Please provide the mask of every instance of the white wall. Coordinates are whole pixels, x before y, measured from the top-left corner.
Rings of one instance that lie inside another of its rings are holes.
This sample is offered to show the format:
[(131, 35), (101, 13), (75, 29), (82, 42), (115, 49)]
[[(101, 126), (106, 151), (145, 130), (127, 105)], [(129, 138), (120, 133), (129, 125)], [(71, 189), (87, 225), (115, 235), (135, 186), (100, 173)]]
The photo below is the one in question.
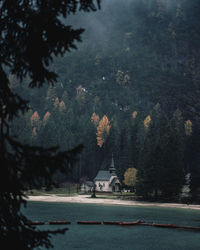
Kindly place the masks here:
[[(106, 192), (104, 191), (111, 192), (112, 190), (113, 189), (109, 186), (110, 182), (108, 181), (95, 181), (96, 187), (96, 191), (102, 191)], [(100, 189), (99, 182), (102, 186), (103, 185), (102, 189)]]
[(81, 191), (86, 192), (91, 191), (91, 187), (87, 186), (89, 185), (83, 184), (81, 186)]

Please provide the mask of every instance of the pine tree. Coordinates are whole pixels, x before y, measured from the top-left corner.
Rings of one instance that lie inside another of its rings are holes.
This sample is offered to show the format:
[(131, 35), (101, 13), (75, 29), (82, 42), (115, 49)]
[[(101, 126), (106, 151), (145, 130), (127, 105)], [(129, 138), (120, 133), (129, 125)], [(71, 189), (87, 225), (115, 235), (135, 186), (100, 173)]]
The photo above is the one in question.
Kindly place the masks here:
[(160, 190), (162, 182), (163, 181), (161, 177), (163, 166), (163, 160), (162, 156), (163, 152), (163, 139), (162, 135), (164, 134), (166, 125), (166, 120), (165, 116), (163, 116), (161, 112), (160, 105), (157, 104), (152, 111), (151, 115), (148, 115), (144, 123), (144, 128), (145, 136), (142, 140), (138, 164), (138, 169), (136, 189), (137, 193), (145, 198), (149, 198), (153, 197), (157, 199), (160, 194)]
[(146, 198), (151, 197), (157, 198), (159, 197), (167, 199), (171, 199), (178, 198), (183, 184), (184, 184), (184, 166), (183, 162), (184, 142), (184, 125), (181, 112), (178, 110), (173, 114), (173, 118), (169, 121), (161, 114), (161, 111), (159, 107), (153, 109), (151, 122), (146, 135), (142, 149), (141, 148), (139, 163), (137, 185), (136, 189), (138, 194), (142, 195)]
[[(24, 100), (10, 88), (9, 75), (14, 74), (21, 83), (26, 76), (30, 77), (29, 87), (40, 87), (47, 82), (51, 84), (56, 82), (58, 75), (50, 70), (49, 65), (55, 56), (61, 55), (73, 48), (76, 48), (75, 41), (80, 41), (80, 36), (84, 29), (73, 30), (71, 26), (65, 25), (62, 19), (67, 17), (71, 13), (75, 13), (79, 8), (85, 11), (96, 10), (95, 1), (75, 1), (71, 0), (57, 1), (11, 1), (4, 0), (0, 5), (1, 40), (0, 53), (1, 57), (0, 62), (0, 77), (1, 81), (0, 90), (0, 158), (1, 165), (0, 186), (0, 244), (8, 249), (14, 248), (23, 250), (34, 249), (43, 246), (47, 248), (53, 247), (50, 241), (50, 234), (64, 233), (67, 229), (60, 229), (53, 232), (47, 231), (41, 231), (32, 226), (27, 223), (27, 218), (22, 214), (21, 206), (26, 203), (24, 191), (30, 188), (44, 185), (48, 187), (54, 183), (52, 177), (58, 168), (64, 173), (68, 171), (75, 159), (75, 155), (80, 151), (80, 147), (70, 151), (59, 152), (57, 147), (47, 149), (25, 145), (16, 140), (10, 133), (10, 122), (21, 113), (24, 114), (28, 109), (28, 102)], [(101, 1), (97, 1), (98, 5)]]
[(17, 137), (19, 138), (21, 143), (26, 144), (27, 144), (31, 145), (32, 141), (32, 130), (33, 128), (31, 124), (30, 120), (33, 114), (32, 110), (30, 109), (23, 115), (21, 115), (17, 118), (12, 121), (11, 127), (11, 131), (12, 135)]
[(130, 167), (130, 155), (131, 157), (130, 147), (129, 134), (128, 127), (124, 127), (121, 131), (119, 141), (119, 148), (117, 164), (117, 173), (119, 178), (122, 184), (123, 182), (124, 174), (127, 168), (132, 167), (131, 165)]
[(93, 180), (97, 173), (100, 168), (101, 162), (101, 153), (99, 147), (97, 146), (96, 139), (96, 129), (92, 123), (90, 121), (87, 126), (85, 126), (83, 134), (83, 141), (85, 142), (83, 152), (81, 156), (82, 170), (81, 169), (82, 175), (87, 177), (91, 180)]
[(182, 114), (180, 110), (176, 110), (173, 115), (165, 134), (165, 138), (163, 150), (164, 150), (163, 155), (163, 161), (162, 166), (163, 164), (162, 179), (162, 186), (161, 191), (163, 197), (172, 198), (179, 197), (182, 187), (184, 183), (184, 165), (183, 156), (185, 144), (184, 143), (184, 125), (183, 121)]
[(45, 108), (46, 110), (50, 110), (51, 111), (53, 109), (54, 105), (54, 103), (57, 97), (56, 88), (55, 86), (49, 86), (49, 88), (48, 88), (45, 100)]
[(131, 153), (130, 154), (130, 158), (131, 166), (134, 166), (132, 167), (137, 168), (138, 163), (139, 151), (139, 144), (140, 144), (138, 139), (139, 135), (139, 123), (140, 119), (139, 116), (140, 116), (137, 111), (134, 111), (132, 114), (131, 120), (130, 123), (130, 149)]
[(193, 201), (199, 201), (200, 199), (199, 195), (200, 185), (200, 139), (200, 131), (199, 127), (200, 121), (199, 117), (196, 117), (195, 121), (193, 123), (193, 131), (192, 135), (188, 138), (187, 145), (187, 160), (188, 166), (187, 171), (189, 171), (191, 175), (190, 188), (190, 193)]

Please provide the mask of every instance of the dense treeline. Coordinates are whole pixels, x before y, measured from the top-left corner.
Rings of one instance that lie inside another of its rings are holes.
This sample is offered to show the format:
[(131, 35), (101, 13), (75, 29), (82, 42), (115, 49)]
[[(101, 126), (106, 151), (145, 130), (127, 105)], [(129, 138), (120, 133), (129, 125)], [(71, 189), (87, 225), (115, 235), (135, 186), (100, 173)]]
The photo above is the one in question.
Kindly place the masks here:
[[(76, 17), (71, 17), (74, 25), (81, 25), (87, 28), (83, 42), (77, 51), (71, 53), (56, 61), (52, 66), (60, 76), (58, 84), (38, 90), (29, 90), (25, 87), (17, 87), (16, 80), (11, 74), (10, 78), (13, 89), (29, 99), (31, 108), (24, 116), (17, 119), (13, 124), (12, 132), (19, 136), (23, 142), (34, 145), (49, 146), (60, 145), (62, 150), (70, 149), (80, 143), (85, 144), (79, 162), (73, 172), (68, 178), (78, 181), (83, 177), (93, 178), (100, 168), (107, 168), (113, 154), (117, 171), (122, 183), (125, 170), (129, 168), (137, 168), (136, 192), (146, 198), (174, 198), (178, 197), (185, 182), (185, 176), (190, 175), (190, 188), (192, 198), (197, 200), (200, 186), (200, 104), (199, 100), (200, 88), (200, 29), (199, 22), (200, 0), (194, 0), (149, 0), (136, 0), (123, 3), (110, 1), (103, 4), (101, 11), (90, 16), (83, 14)], [(57, 175), (58, 180), (62, 182), (66, 178)]]

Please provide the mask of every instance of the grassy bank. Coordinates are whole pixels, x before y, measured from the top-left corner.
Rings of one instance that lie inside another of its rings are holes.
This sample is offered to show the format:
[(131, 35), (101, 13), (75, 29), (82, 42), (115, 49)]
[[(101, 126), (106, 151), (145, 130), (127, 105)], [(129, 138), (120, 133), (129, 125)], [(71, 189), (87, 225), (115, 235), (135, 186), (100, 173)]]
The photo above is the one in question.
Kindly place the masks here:
[[(79, 184), (75, 183), (69, 183), (64, 186), (65, 187), (57, 188), (53, 188), (49, 190), (45, 190), (45, 188), (39, 189), (33, 189), (26, 192), (26, 195), (37, 196), (43, 196), (54, 195), (67, 197), (68, 196), (73, 196), (77, 195), (86, 194), (90, 195), (93, 193), (87, 193), (81, 192), (79, 188)], [(134, 200), (136, 197), (134, 193), (118, 193), (100, 192), (96, 192), (96, 198), (109, 199), (117, 199), (130, 200)]]
[(33, 195), (37, 196), (42, 195), (50, 195), (67, 196), (72, 196), (76, 195), (79, 191), (79, 184), (73, 183), (68, 183), (63, 187), (57, 188), (53, 188), (49, 190), (44, 189), (46, 188), (38, 189), (33, 189), (26, 192), (26, 195)]

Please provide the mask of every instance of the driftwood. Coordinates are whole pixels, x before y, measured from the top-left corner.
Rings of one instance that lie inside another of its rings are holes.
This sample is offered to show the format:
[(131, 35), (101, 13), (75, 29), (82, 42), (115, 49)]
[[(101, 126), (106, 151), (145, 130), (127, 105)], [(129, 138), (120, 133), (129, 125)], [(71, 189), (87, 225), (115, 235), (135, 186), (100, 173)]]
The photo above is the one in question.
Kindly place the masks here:
[(99, 224), (103, 224), (101, 222), (97, 221), (78, 221), (77, 224), (91, 225)]
[(71, 222), (67, 221), (49, 221), (49, 225), (62, 225), (71, 224)]
[(186, 226), (181, 226), (173, 224), (168, 224), (152, 223), (151, 223), (144, 222), (140, 223), (140, 225), (149, 226), (151, 226), (163, 228), (178, 229), (190, 230), (199, 231), (200, 231), (200, 227)]
[[(103, 221), (104, 226), (105, 225), (110, 225), (129, 226), (134, 226), (138, 225), (145, 226), (150, 226), (164, 228), (175, 229), (179, 229), (196, 231), (200, 231), (200, 227), (186, 226), (181, 226), (173, 224), (169, 224), (153, 223), (149, 223), (144, 221), (138, 220), (139, 221), (127, 222), (107, 221)], [(86, 225), (98, 225), (102, 224), (100, 221), (77, 221), (77, 224)], [(71, 224), (71, 222), (62, 220), (64, 221), (49, 221), (48, 224), (51, 225), (64, 225)], [(25, 224), (28, 225), (44, 225), (45, 223), (46, 222), (38, 221), (26, 221)]]
[(106, 225), (119, 225), (120, 222), (112, 221), (104, 221), (103, 224)]
[(28, 221), (24, 224), (29, 225), (44, 225), (45, 223), (46, 222), (36, 221)]

